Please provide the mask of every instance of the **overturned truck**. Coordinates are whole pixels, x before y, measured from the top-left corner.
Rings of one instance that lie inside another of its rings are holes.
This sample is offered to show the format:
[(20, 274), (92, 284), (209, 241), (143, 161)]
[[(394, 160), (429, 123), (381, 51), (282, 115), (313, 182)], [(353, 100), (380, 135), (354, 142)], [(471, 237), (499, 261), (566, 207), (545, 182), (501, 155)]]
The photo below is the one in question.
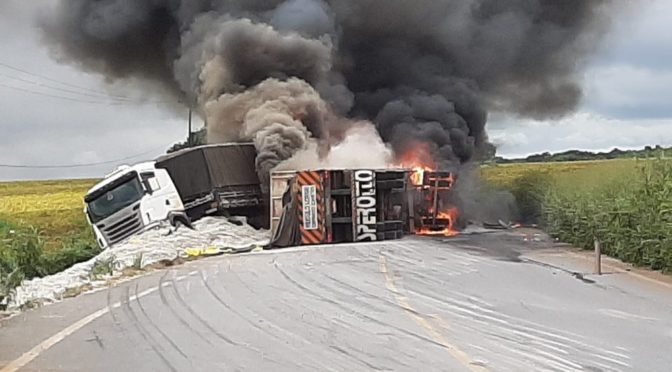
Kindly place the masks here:
[(153, 161), (119, 168), (91, 189), (85, 197), (85, 212), (101, 247), (106, 248), (122, 242), (130, 237), (166, 222), (186, 225), (207, 215), (245, 216), (253, 227), (272, 229), (274, 247), (398, 239), (409, 233), (430, 233), (440, 231), (454, 222), (455, 216), (446, 212), (438, 198), (452, 187), (453, 177), (449, 174), (425, 172), (418, 182), (418, 172), (405, 169), (350, 169), (304, 170), (271, 173), (270, 185), (262, 185), (256, 172), (256, 150), (252, 144), (222, 144), (196, 147), (163, 156)]
[(408, 232), (409, 211), (408, 207), (408, 171), (399, 169), (370, 170), (358, 169), (314, 170), (272, 173), (270, 189), (271, 227), (273, 233), (272, 246), (277, 247), (285, 247), (289, 246), (399, 239)]

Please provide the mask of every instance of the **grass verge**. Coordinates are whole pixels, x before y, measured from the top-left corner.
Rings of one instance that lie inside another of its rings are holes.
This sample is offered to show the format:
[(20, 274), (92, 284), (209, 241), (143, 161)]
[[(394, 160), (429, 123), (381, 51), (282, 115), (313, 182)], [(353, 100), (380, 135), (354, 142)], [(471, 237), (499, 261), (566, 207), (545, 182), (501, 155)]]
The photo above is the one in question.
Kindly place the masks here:
[(14, 288), (20, 284), (22, 280), (49, 275), (62, 271), (79, 262), (85, 261), (101, 253), (83, 214), (83, 195), (96, 182), (92, 180), (69, 180), (67, 181), (49, 181), (0, 183), (0, 310), (6, 307), (8, 298)]

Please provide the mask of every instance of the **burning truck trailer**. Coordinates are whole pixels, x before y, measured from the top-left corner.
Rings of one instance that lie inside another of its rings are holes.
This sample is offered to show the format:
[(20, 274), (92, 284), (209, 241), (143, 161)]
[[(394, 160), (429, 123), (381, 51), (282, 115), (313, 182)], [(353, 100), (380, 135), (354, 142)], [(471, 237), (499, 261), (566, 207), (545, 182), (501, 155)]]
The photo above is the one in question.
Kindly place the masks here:
[(459, 211), (457, 207), (451, 203), (450, 198), (452, 194), (457, 177), (455, 173), (447, 171), (431, 171), (416, 169), (411, 176), (411, 181), (413, 188), (412, 192), (414, 207), (410, 210), (414, 213), (410, 220), (412, 224), (409, 229), (418, 235), (433, 235), (454, 236), (459, 234), (458, 224), (459, 216)]
[(282, 247), (352, 242), (360, 242), (399, 239), (406, 234), (406, 224), (408, 213), (404, 210), (407, 187), (407, 171), (395, 169), (375, 170), (353, 169), (272, 172), (270, 192), (271, 200), (271, 228), (273, 233), (272, 246)]
[(270, 218), (273, 237), (271, 245), (276, 248), (294, 246), (394, 240), (410, 234), (456, 236), (457, 209), (447, 204), (456, 178), (453, 173), (402, 169), (340, 169), (333, 170), (280, 171), (271, 173), (270, 198)]

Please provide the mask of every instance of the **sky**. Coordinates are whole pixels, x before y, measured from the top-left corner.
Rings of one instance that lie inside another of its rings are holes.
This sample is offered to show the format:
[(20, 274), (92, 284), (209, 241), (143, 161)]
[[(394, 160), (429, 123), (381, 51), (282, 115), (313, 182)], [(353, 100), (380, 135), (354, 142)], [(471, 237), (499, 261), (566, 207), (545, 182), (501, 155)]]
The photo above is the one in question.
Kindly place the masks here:
[(672, 33), (670, 29), (672, 0), (643, 0), (637, 2), (613, 21), (613, 26), (604, 43), (600, 45), (583, 77), (584, 97), (582, 104), (576, 112), (564, 118), (542, 122), (493, 114), (488, 125), (490, 140), (497, 145), (499, 155), (507, 157), (519, 157), (547, 151), (556, 152), (574, 149), (607, 151), (617, 147), (623, 149), (639, 148), (649, 145), (672, 146)]
[[(119, 164), (149, 160), (161, 154), (175, 142), (185, 140), (187, 133), (187, 109), (158, 95), (143, 91), (138, 84), (131, 82), (107, 82), (99, 75), (86, 73), (54, 60), (40, 38), (40, 33), (32, 19), (52, 0), (0, 0), (0, 165), (67, 165), (105, 163), (97, 166), (52, 169), (0, 167), (0, 181), (38, 179), (101, 177), (110, 172)], [(518, 157), (546, 151), (553, 152), (571, 149), (600, 150), (635, 148), (651, 145), (672, 146), (672, 34), (669, 29), (672, 0), (642, 0), (614, 20), (614, 27), (603, 44), (597, 49), (583, 77), (584, 100), (576, 112), (563, 118), (545, 121), (537, 121), (491, 112), (488, 128), (490, 140), (498, 146), (498, 154), (507, 157)], [(196, 120), (195, 127), (203, 125)]]

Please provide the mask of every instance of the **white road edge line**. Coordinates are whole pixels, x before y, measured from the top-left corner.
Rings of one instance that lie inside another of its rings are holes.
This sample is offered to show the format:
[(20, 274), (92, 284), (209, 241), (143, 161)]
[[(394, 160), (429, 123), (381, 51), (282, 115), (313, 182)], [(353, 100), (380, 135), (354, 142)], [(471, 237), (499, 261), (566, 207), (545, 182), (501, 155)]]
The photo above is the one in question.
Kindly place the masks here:
[[(3, 367), (0, 372), (15, 372), (26, 366), (44, 352), (92, 322), (108, 313), (111, 307), (115, 309), (121, 307), (122, 303), (119, 301), (110, 306), (99, 310), (83, 318), (60, 331), (43, 341), (22, 355), (22, 356)], [(130, 302), (151, 294), (157, 291), (160, 287), (156, 286), (146, 290), (136, 295), (130, 296)], [(175, 279), (180, 282), (188, 277), (196, 275), (199, 271), (193, 271), (185, 275), (180, 276)], [(170, 283), (163, 283), (163, 286), (168, 286), (172, 284)]]

